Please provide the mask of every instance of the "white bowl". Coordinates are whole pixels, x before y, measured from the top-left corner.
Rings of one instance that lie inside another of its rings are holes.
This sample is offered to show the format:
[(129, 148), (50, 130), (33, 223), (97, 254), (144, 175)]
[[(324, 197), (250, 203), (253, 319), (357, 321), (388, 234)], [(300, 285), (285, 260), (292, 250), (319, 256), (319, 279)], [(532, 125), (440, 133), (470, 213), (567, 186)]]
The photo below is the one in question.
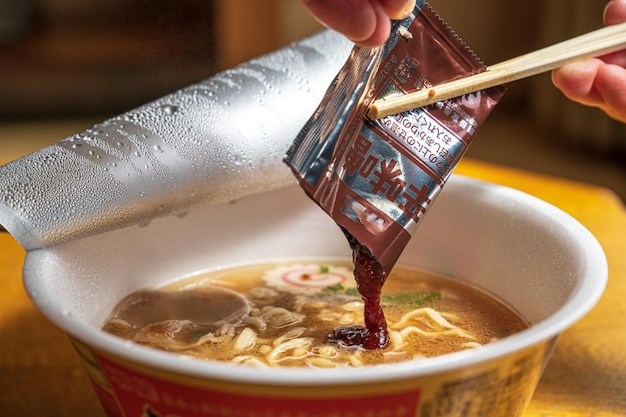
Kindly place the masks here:
[(400, 263), (474, 283), (508, 302), (533, 324), (530, 328), (484, 347), (417, 361), (352, 369), (258, 369), (191, 359), (135, 345), (100, 331), (103, 321), (116, 303), (133, 290), (158, 285), (211, 268), (276, 259), (314, 257), (350, 257), (349, 246), (335, 224), (296, 186), (245, 198), (234, 203), (197, 208), (185, 216), (160, 219), (142, 227), (132, 227), (51, 248), (28, 252), (23, 275), (28, 293), (38, 308), (72, 338), (107, 414), (141, 416), (149, 410), (161, 415), (210, 416), (283, 416), (380, 415), (470, 415), (511, 417), (521, 415), (533, 392), (560, 333), (584, 316), (596, 303), (604, 289), (608, 273), (604, 254), (595, 237), (572, 217), (542, 201), (513, 189), (453, 175), (400, 258)]

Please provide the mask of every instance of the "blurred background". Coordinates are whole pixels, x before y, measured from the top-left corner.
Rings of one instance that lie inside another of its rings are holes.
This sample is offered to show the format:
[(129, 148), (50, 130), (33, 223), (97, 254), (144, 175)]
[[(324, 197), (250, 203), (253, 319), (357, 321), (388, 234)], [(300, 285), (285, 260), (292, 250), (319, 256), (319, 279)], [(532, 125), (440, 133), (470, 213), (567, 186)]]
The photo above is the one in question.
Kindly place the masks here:
[[(220, 71), (318, 32), (322, 27), (310, 17), (297, 0), (132, 0), (0, 0), (0, 163), (4, 163), (90, 127), (96, 123), (206, 78)], [(471, 147), (468, 156), (477, 159), (604, 186), (626, 199), (626, 127), (608, 118), (601, 112), (569, 102), (551, 85), (549, 73), (513, 83)], [(600, 27), (605, 0), (558, 0), (535, 3), (530, 7), (525, 2), (431, 0), (430, 4), (487, 65), (495, 63)]]

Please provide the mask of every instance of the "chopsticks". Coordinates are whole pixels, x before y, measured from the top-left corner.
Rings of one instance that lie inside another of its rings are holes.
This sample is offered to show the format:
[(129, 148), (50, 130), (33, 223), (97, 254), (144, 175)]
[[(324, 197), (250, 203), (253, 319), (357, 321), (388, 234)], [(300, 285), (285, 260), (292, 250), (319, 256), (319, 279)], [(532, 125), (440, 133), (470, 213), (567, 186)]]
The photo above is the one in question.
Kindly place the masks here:
[(558, 68), (569, 62), (580, 59), (600, 56), (626, 48), (626, 23), (622, 23), (605, 27), (553, 45), (487, 67), (485, 71), (480, 73), (409, 93), (377, 100), (370, 106), (367, 114), (368, 118), (374, 120), (481, 90), (514, 81)]

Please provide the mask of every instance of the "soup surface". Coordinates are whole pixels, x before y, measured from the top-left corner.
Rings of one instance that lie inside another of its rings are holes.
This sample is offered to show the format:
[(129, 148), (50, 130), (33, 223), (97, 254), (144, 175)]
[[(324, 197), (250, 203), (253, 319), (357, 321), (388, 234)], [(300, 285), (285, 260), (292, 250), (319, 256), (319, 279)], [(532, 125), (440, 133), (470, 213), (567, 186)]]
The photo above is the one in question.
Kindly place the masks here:
[(484, 292), (457, 281), (397, 265), (387, 279), (380, 301), (385, 313), (389, 331), (389, 343), (385, 349), (367, 349), (333, 337), (339, 329), (363, 325), (363, 302), (356, 288), (351, 262), (334, 261), (328, 262), (277, 263), (252, 265), (212, 271), (159, 288), (135, 292), (120, 302), (105, 323), (103, 330), (137, 343), (198, 358), (262, 367), (355, 367), (424, 358), (479, 347), (528, 327), (527, 323), (513, 310)]

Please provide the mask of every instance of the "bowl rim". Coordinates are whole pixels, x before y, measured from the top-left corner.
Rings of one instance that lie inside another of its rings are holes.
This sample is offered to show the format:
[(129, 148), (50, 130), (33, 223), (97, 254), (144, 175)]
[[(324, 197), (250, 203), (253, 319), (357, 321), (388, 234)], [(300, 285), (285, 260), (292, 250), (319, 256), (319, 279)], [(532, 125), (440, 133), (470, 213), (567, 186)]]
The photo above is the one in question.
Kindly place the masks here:
[(27, 253), (24, 270), (24, 284), (34, 304), (44, 315), (65, 332), (83, 343), (108, 357), (116, 357), (130, 363), (180, 375), (241, 383), (271, 385), (323, 385), (368, 384), (392, 380), (423, 377), (447, 372), (459, 368), (484, 363), (551, 341), (587, 314), (597, 303), (604, 291), (608, 277), (608, 265), (602, 246), (588, 229), (566, 212), (536, 197), (512, 188), (467, 177), (455, 175), (457, 184), (479, 187), (482, 192), (505, 194), (524, 204), (530, 204), (544, 216), (557, 219), (568, 232), (574, 235), (585, 256), (587, 270), (564, 304), (550, 316), (522, 331), (482, 347), (424, 359), (350, 369), (349, 373), (343, 368), (326, 369), (304, 368), (255, 368), (186, 357), (135, 344), (106, 333), (59, 309), (52, 300), (32, 295), (38, 292), (42, 280), (32, 274), (28, 267), (32, 252)]

